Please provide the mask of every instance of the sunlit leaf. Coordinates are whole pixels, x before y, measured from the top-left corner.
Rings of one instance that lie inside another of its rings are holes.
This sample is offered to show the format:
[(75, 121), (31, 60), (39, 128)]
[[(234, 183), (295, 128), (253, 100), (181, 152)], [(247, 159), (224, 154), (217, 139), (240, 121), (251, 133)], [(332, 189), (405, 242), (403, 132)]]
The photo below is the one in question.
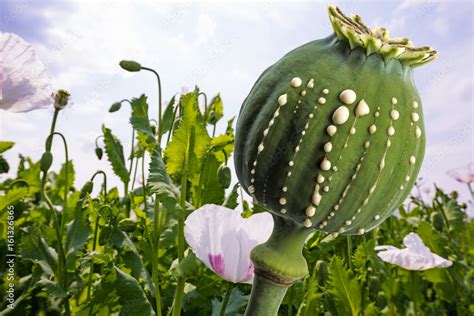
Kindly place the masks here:
[(5, 152), (13, 147), (15, 144), (14, 142), (4, 141), (0, 141), (0, 154)]
[(179, 178), (183, 171), (185, 170), (190, 174), (199, 172), (199, 168), (209, 146), (210, 140), (198, 109), (198, 102), (197, 95), (198, 89), (192, 93), (188, 93), (181, 98), (180, 103), (183, 108), (183, 115), (179, 126), (175, 132), (171, 141), (165, 151), (165, 159), (168, 174), (172, 177)]
[(361, 287), (357, 280), (351, 277), (350, 273), (344, 265), (342, 260), (338, 257), (334, 257), (330, 266), (330, 284), (329, 291), (339, 303), (336, 308), (343, 314), (350, 314), (354, 316), (358, 316), (361, 309)]
[(112, 166), (114, 173), (125, 183), (129, 183), (129, 176), (127, 168), (125, 164), (123, 149), (122, 145), (118, 138), (113, 135), (110, 129), (106, 128), (103, 124), (102, 129), (104, 136), (105, 149), (108, 157), (108, 159)]

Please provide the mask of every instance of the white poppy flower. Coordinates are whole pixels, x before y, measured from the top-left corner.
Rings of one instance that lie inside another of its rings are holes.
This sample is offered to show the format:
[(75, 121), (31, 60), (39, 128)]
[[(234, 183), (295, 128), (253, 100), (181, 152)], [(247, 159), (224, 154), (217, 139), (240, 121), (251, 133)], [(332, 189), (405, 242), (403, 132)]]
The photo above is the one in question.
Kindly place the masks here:
[(197, 209), (188, 216), (185, 222), (185, 237), (188, 244), (199, 259), (210, 269), (227, 281), (235, 283), (252, 283), (254, 274), (253, 271), (253, 265), (250, 259), (250, 252), (257, 245), (266, 241), (269, 237), (273, 228), (273, 221), (272, 216), (268, 213), (261, 213), (253, 215), (247, 219), (241, 217), (241, 213), (237, 210), (233, 210), (217, 205), (210, 204)]
[(50, 81), (44, 66), (36, 56), (35, 52), (30, 44), (15, 34), (0, 32), (0, 109), (16, 112), (27, 112), (33, 110), (50, 106), (53, 102), (51, 95), (52, 90), (50, 85)]
[(470, 184), (474, 182), (474, 163), (471, 163), (461, 168), (453, 169), (448, 171), (447, 174), (456, 180), (461, 183), (468, 184)]
[(391, 246), (384, 245), (375, 247), (375, 251), (382, 251), (377, 253), (377, 254), (383, 261), (394, 264), (407, 270), (420, 271), (436, 268), (446, 268), (451, 266), (452, 262), (437, 255), (431, 252), (429, 248), (425, 246), (420, 237), (414, 233), (410, 233), (404, 237), (403, 242), (406, 248), (401, 249)]

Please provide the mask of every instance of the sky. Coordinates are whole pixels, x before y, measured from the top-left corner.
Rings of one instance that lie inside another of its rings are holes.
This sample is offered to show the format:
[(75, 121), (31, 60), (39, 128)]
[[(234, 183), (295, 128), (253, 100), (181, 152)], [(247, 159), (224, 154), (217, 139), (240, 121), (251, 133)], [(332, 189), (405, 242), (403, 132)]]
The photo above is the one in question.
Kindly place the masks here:
[[(332, 33), (326, 10), (327, 5), (336, 4), (346, 13), (358, 13), (369, 26), (384, 26), (390, 30), (392, 36), (409, 37), (417, 46), (430, 45), (438, 51), (440, 58), (415, 70), (415, 80), (423, 102), (427, 140), (427, 149), (421, 175), (426, 186), (435, 183), (449, 191), (456, 189), (465, 200), (469, 190), (446, 175), (446, 171), (473, 162), (473, 132), (474, 126), (473, 103), (473, 1), (346, 1), (278, 2), (274, 1), (248, 2), (160, 2), (151, 0), (133, 1), (98, 1), (2, 0), (0, 4), (0, 31), (16, 33), (32, 44), (48, 71), (55, 89), (67, 89), (71, 94), (72, 104), (60, 113), (57, 129), (66, 136), (76, 171), (76, 186), (80, 186), (98, 169), (108, 171), (110, 183), (118, 185), (119, 181), (113, 174), (106, 159), (99, 161), (94, 155), (95, 139), (101, 132), (101, 125), (105, 124), (121, 139), (127, 153), (130, 147), (131, 131), (128, 124), (129, 109), (125, 106), (119, 113), (108, 113), (109, 106), (115, 101), (147, 94), (151, 110), (151, 117), (157, 117), (157, 93), (156, 80), (150, 72), (128, 73), (120, 69), (118, 62), (123, 59), (131, 59), (160, 72), (164, 100), (169, 100), (173, 95), (196, 85), (210, 97), (220, 92), (224, 103), (225, 121), (237, 115), (241, 105), (259, 75), (287, 52), (307, 42), (324, 37)], [(10, 174), (0, 176), (0, 180), (16, 172), (19, 153), (39, 159), (43, 151), (53, 112), (52, 108), (23, 113), (12, 113), (0, 110), (0, 140), (16, 141), (16, 146), (5, 155), (12, 168)], [(53, 166), (57, 171), (64, 155), (58, 142), (53, 150), (55, 160)], [(223, 131), (226, 123), (222, 121), (217, 131)]]

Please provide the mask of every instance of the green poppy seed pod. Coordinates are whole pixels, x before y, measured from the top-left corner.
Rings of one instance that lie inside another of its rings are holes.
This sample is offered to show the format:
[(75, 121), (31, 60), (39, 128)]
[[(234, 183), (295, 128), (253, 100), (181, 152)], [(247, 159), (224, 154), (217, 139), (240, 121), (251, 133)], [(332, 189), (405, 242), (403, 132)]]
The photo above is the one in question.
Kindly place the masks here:
[(40, 160), (40, 170), (45, 173), (48, 171), (52, 164), (53, 160), (53, 155), (50, 153), (52, 152), (46, 151), (48, 152), (44, 152)]
[(219, 185), (223, 188), (227, 188), (230, 186), (231, 180), (231, 172), (230, 168), (225, 165), (220, 165), (217, 171), (217, 177)]
[(117, 102), (113, 103), (109, 109), (110, 114), (111, 113), (119, 111), (121, 107), (121, 102)]
[(96, 147), (95, 150), (96, 155), (99, 160), (101, 160), (103, 156), (103, 149), (99, 147)]
[(128, 218), (124, 218), (126, 219), (121, 220), (118, 224), (119, 229), (125, 232), (133, 232), (137, 227), (137, 223), (134, 219)]
[(134, 61), (122, 60), (119, 64), (122, 69), (132, 72), (137, 72), (141, 70), (142, 68), (142, 67), (139, 63)]
[(61, 110), (67, 106), (69, 100), (70, 94), (68, 91), (61, 89), (55, 93), (54, 92), (52, 96), (54, 100), (54, 106), (56, 110)]
[(234, 156), (237, 175), (243, 188), (257, 201), (275, 215), (303, 226), (334, 234), (363, 234), (383, 222), (408, 196), (419, 172), (425, 149), (425, 134), (421, 101), (413, 79), (414, 68), (436, 58), (436, 52), (428, 47), (415, 48), (408, 39), (389, 38), (387, 30), (380, 28), (370, 30), (358, 16), (346, 17), (337, 7), (329, 7), (329, 16), (335, 32), (328, 37), (308, 43), (291, 51), (264, 72), (257, 81), (242, 106), (237, 124)]
[(91, 194), (93, 190), (93, 182), (91, 181), (87, 181), (81, 189), (80, 194), (80, 199), (84, 198), (87, 194)]
[(319, 285), (322, 286), (326, 283), (328, 276), (328, 266), (326, 262), (322, 260), (318, 260), (316, 263), (316, 275)]
[(430, 219), (433, 226), (437, 231), (442, 231), (444, 226), (444, 220), (442, 214), (441, 214), (438, 212), (434, 212), (430, 214)]

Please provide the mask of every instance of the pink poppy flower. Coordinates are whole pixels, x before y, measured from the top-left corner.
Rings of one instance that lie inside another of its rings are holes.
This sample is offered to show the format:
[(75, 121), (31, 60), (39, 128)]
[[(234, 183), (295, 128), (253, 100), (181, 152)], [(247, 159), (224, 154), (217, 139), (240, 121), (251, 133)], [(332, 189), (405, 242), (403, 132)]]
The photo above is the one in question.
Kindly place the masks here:
[(436, 268), (446, 268), (452, 266), (452, 261), (443, 258), (431, 252), (429, 248), (425, 246), (421, 238), (416, 233), (410, 233), (404, 237), (403, 242), (406, 248), (401, 249), (391, 246), (384, 245), (375, 247), (375, 251), (381, 251), (376, 255), (386, 262), (394, 264), (407, 270), (420, 271)]
[(188, 216), (185, 222), (185, 237), (188, 244), (199, 259), (210, 269), (227, 281), (234, 283), (247, 283), (252, 284), (254, 274), (253, 269), (253, 265), (250, 259), (250, 252), (257, 245), (266, 241), (269, 237), (273, 228), (273, 221), (272, 216), (268, 213), (261, 213), (253, 215), (248, 218), (242, 218), (239, 211), (226, 208), (222, 206), (209, 204), (197, 209)]
[(11, 33), (4, 33), (0, 32), (0, 109), (16, 112), (26, 112), (45, 107), (50, 106), (53, 102), (51, 95), (52, 90), (50, 85), (50, 81), (44, 66), (36, 56), (35, 52), (30, 44), (15, 34)]
[(468, 184), (474, 182), (474, 163), (470, 163), (464, 167), (459, 168), (450, 170), (446, 173), (450, 176), (456, 180), (461, 183)]

